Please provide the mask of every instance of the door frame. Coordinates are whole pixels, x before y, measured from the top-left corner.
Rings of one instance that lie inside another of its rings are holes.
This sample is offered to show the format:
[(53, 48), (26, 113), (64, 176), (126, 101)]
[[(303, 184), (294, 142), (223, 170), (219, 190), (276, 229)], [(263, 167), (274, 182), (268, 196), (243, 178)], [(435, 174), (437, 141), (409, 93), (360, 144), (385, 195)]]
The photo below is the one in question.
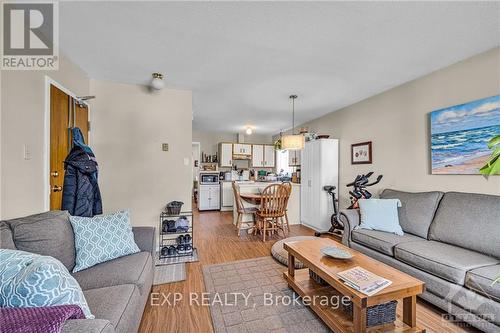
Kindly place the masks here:
[[(71, 97), (76, 99), (77, 95), (54, 79), (47, 75), (45, 75), (45, 96), (44, 119), (44, 138), (43, 159), (44, 163), (42, 179), (43, 179), (43, 189), (44, 210), (50, 210), (50, 195), (51, 191), (50, 186), (50, 124), (51, 98), (50, 100), (51, 90), (51, 84)], [(90, 122), (91, 116), (91, 110), (89, 105), (84, 100), (83, 103), (87, 106), (88, 112), (88, 119)], [(87, 145), (91, 143), (91, 136), (89, 132)]]

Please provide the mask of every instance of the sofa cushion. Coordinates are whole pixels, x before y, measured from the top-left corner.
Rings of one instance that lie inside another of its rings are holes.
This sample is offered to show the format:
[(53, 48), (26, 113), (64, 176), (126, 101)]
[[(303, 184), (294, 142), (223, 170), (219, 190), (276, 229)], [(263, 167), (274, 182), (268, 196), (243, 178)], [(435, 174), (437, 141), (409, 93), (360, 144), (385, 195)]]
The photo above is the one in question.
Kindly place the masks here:
[(9, 226), (4, 222), (0, 220), (0, 249), (7, 249), (16, 250), (15, 244), (14, 244), (12, 236), (13, 236)]
[(42, 255), (51, 256), (61, 261), (70, 272), (75, 264), (75, 250), (73, 229), (69, 221), (69, 214), (65, 211), (50, 211), (43, 213), (5, 221), (10, 227), (12, 231), (14, 244), (18, 250), (35, 253)]
[(128, 210), (124, 210), (115, 213), (90, 217), (70, 216), (69, 219), (73, 228), (75, 237), (76, 259), (76, 263), (73, 272), (77, 272), (91, 267), (95, 265), (127, 255), (140, 252), (140, 250), (135, 242), (130, 221), (130, 214)]
[(433, 222), (430, 227), (429, 234), (429, 239), (443, 242), (472, 250), (488, 255), (500, 258), (500, 233), (498, 224), (500, 220), (500, 196), (451, 192), (445, 194), (441, 202)]
[(153, 274), (153, 268), (151, 254), (148, 252), (141, 252), (122, 257), (96, 265), (90, 268), (74, 273), (73, 276), (84, 290), (106, 287), (122, 284), (132, 284), (137, 286), (142, 294), (149, 291), (150, 286), (145, 286), (145, 282), (148, 280), (147, 277)]
[(139, 324), (131, 321), (139, 314), (139, 322), (142, 315), (140, 292), (136, 286), (131, 284), (119, 285), (101, 288), (85, 290), (84, 293), (92, 312), (97, 319), (103, 319), (108, 320), (114, 327), (117, 332), (134, 332), (133, 328)]
[(84, 319), (80, 320), (67, 320), (64, 325), (60, 333), (116, 333), (115, 329), (108, 320), (98, 319)]
[(399, 223), (398, 210), (402, 203), (397, 199), (361, 199), (358, 201), (360, 210), (361, 221), (360, 225), (355, 228), (358, 229), (363, 229), (383, 231), (393, 233), (399, 235), (403, 235), (404, 233)]
[(419, 241), (417, 242), (409, 242), (396, 245), (394, 252), (396, 258), (411, 265), (429, 273), (440, 277), (446, 280), (462, 285), (464, 284), (466, 272), (473, 269), (488, 265), (498, 264), (499, 260), (480, 253), (443, 243), (432, 241)]
[(405, 242), (416, 241), (420, 241), (424, 239), (410, 234), (405, 234), (401, 236), (391, 233), (380, 231), (372, 230), (358, 229), (353, 231), (351, 236), (353, 241), (364, 245), (387, 255), (394, 256), (394, 246), (401, 243)]
[(492, 265), (475, 269), (467, 272), (465, 282), (465, 286), (472, 290), (494, 299), (498, 302), (500, 302), (500, 280), (494, 284), (493, 283), (496, 279), (500, 277), (500, 265)]
[(398, 208), (399, 222), (404, 232), (413, 234), (427, 239), (429, 229), (440, 201), (443, 195), (443, 192), (431, 192), (413, 193), (386, 189), (381, 193), (380, 198), (387, 199), (400, 199), (402, 206)]
[(65, 266), (55, 258), (17, 250), (4, 249), (0, 249), (0, 307), (22, 308), (31, 307), (43, 307), (65, 305), (77, 305), (83, 312), (86, 318), (90, 319), (94, 319), (84, 295), (83, 291), (77, 282), (70, 274)]

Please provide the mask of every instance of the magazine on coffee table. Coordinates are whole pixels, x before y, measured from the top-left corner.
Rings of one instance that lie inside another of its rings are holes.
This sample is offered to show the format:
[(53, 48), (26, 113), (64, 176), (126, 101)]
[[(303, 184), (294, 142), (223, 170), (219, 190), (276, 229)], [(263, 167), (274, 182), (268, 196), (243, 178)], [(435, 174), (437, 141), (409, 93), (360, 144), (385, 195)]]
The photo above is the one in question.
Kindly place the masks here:
[(337, 275), (344, 283), (350, 287), (363, 293), (369, 296), (373, 295), (390, 285), (393, 282), (372, 273), (358, 266), (355, 267), (350, 269), (342, 272), (337, 273)]

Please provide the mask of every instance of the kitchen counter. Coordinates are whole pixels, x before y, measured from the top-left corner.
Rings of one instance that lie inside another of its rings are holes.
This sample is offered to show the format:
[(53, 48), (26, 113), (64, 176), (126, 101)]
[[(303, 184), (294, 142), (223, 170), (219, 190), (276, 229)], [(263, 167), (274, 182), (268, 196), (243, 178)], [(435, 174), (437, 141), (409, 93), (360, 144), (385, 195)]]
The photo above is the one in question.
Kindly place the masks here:
[[(300, 224), (300, 183), (292, 183), (292, 190), (288, 204), (288, 217), (290, 225)], [(281, 184), (281, 182), (274, 181), (274, 182), (246, 181), (238, 182), (240, 193), (260, 193), (268, 186), (274, 184)], [(243, 223), (252, 223), (252, 216), (245, 214), (243, 217)], [(237, 224), (237, 214), (236, 209), (233, 212), (233, 224)], [(243, 205), (246, 207), (255, 207), (255, 206), (243, 200)]]

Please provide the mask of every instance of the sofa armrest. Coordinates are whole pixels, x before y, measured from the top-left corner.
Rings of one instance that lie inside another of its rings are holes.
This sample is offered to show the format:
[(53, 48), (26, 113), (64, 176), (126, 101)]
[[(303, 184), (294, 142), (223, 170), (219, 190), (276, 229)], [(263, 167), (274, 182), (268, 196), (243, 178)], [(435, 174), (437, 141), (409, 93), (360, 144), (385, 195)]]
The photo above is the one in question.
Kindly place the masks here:
[(343, 244), (350, 247), (351, 234), (355, 227), (360, 224), (360, 215), (359, 210), (355, 209), (340, 210), (340, 220), (344, 226), (344, 231), (342, 239)]
[(61, 333), (115, 333), (115, 330), (111, 323), (107, 320), (101, 319), (75, 319), (73, 320), (67, 320), (62, 328)]
[(141, 251), (145, 251), (150, 252), (153, 258), (155, 258), (156, 252), (156, 227), (134, 227), (132, 228), (134, 235), (134, 239)]

